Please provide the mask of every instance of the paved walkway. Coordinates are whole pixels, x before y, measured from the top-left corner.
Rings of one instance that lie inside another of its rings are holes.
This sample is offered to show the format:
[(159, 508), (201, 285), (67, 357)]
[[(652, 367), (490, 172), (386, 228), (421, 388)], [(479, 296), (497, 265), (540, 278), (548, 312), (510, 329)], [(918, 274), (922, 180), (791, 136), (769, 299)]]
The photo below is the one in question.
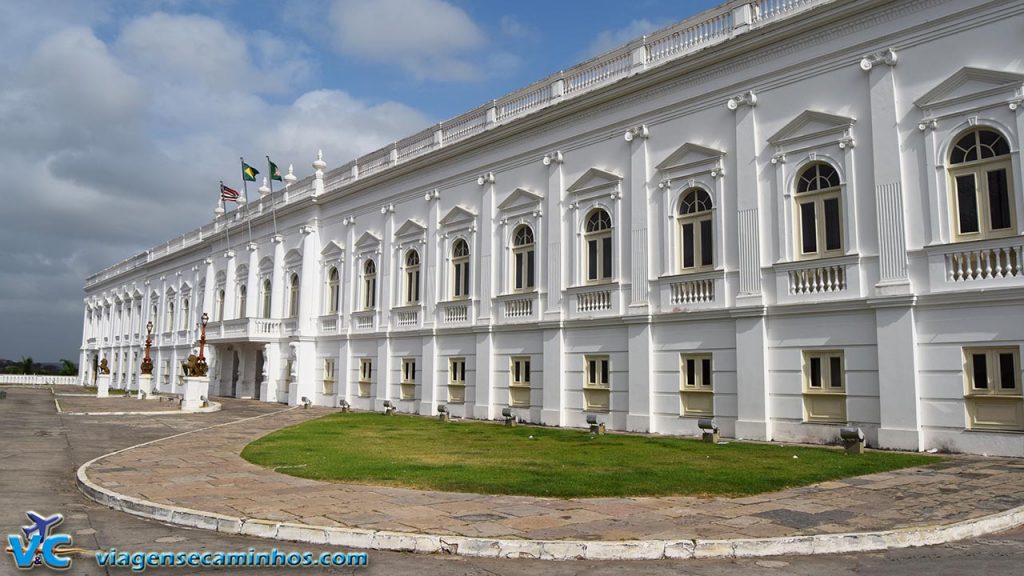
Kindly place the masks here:
[(174, 411), (179, 410), (179, 401), (175, 398), (167, 398), (162, 401), (155, 398), (143, 400), (138, 399), (133, 395), (110, 396), (106, 398), (98, 398), (94, 396), (70, 396), (57, 394), (56, 399), (63, 413), (107, 413), (130, 412), (134, 413)]
[(466, 494), (320, 482), (287, 476), (246, 462), (238, 454), (246, 444), (274, 430), (326, 414), (329, 409), (288, 410), (163, 441), (117, 454), (95, 463), (88, 470), (89, 479), (105, 489), (161, 504), (239, 517), (322, 526), (488, 538), (544, 540), (648, 540), (760, 538), (875, 531), (909, 527), (940, 526), (977, 518), (1024, 505), (1024, 461), (1004, 458), (954, 457), (935, 465), (828, 482), (756, 496), (731, 499), (683, 497), (563, 499)]

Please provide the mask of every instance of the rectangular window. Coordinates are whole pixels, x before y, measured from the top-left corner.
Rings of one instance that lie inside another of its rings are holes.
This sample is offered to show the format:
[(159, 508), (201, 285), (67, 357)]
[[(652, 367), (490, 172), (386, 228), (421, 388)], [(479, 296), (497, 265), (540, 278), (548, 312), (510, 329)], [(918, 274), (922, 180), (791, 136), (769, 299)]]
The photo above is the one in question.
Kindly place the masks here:
[(361, 358), (359, 362), (358, 396), (363, 397), (369, 397), (371, 393), (373, 362), (371, 358)]
[(588, 268), (587, 266), (589, 280), (597, 280), (598, 276), (598, 268), (597, 264), (598, 260), (598, 252), (597, 248), (598, 244), (597, 240), (588, 240)]
[(799, 205), (800, 209), (801, 235), (801, 249), (804, 254), (817, 253), (817, 236), (815, 218), (815, 207), (813, 202), (808, 202)]
[(530, 357), (526, 356), (510, 357), (509, 406), (527, 407), (531, 405), (530, 395), (531, 365)]
[(463, 272), (461, 263), (454, 266), (454, 288), (455, 286), (454, 294), (457, 298), (465, 295), (465, 291), (462, 290), (462, 277)]
[(526, 271), (527, 281), (526, 288), (533, 288), (535, 285), (535, 251), (531, 249), (526, 253), (527, 259), (527, 267)]
[(804, 384), (803, 389), (804, 411), (804, 419), (808, 422), (833, 423), (847, 423), (844, 354), (842, 350), (805, 350), (803, 354), (803, 370)]
[(330, 358), (325, 358), (323, 364), (323, 394), (334, 394), (335, 372), (335, 360)]
[(453, 403), (460, 403), (465, 402), (466, 364), (465, 358), (449, 358), (448, 398), (448, 402)]
[(585, 409), (591, 411), (608, 411), (610, 407), (610, 360), (608, 356), (596, 356), (588, 355), (584, 357), (585, 371), (583, 388)]
[(680, 355), (680, 370), (681, 374), (680, 391), (680, 416), (712, 416), (714, 412), (713, 408), (712, 379), (712, 354), (684, 353)]
[(960, 234), (975, 233), (979, 232), (979, 224), (975, 177), (973, 174), (969, 174), (956, 177), (958, 222)]
[(1019, 346), (991, 348), (964, 348), (965, 404), (968, 417), (968, 427), (972, 429), (1008, 430), (1019, 431), (1024, 430), (1024, 397), (1021, 390), (1021, 374)]
[(841, 249), (841, 229), (839, 203), (839, 198), (828, 198), (823, 201), (825, 232), (825, 247), (827, 251), (837, 250)]
[(415, 399), (416, 371), (416, 360), (412, 358), (407, 358), (402, 360), (401, 369), (400, 394), (400, 399), (405, 400), (410, 400)]
[(602, 278), (607, 279), (612, 277), (612, 238), (608, 236), (602, 239)]
[(987, 172), (990, 218), (992, 230), (999, 230), (1011, 228), (1011, 210), (1006, 168)]
[(683, 252), (683, 268), (692, 268), (694, 265), (694, 227), (693, 223), (685, 223), (682, 228), (682, 240), (683, 244), (682, 248)]
[(514, 282), (514, 288), (518, 290), (524, 288), (524, 269), (523, 267), (524, 253), (518, 251), (514, 256), (515, 262), (514, 271), (515, 275)]
[(713, 262), (712, 249), (713, 245), (712, 234), (712, 223), (710, 219), (700, 221), (701, 235), (701, 266), (712, 266)]

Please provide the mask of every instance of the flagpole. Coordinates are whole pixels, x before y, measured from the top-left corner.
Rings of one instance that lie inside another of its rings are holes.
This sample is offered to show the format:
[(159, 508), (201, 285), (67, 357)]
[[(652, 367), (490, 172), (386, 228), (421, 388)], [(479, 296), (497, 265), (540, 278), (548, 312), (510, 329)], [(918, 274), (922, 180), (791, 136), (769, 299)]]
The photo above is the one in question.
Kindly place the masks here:
[(268, 165), (268, 179), (270, 192), (268, 196), (270, 200), (272, 209), (272, 215), (274, 234), (277, 235), (276, 212), (276, 204), (273, 198), (273, 185), (274, 177), (273, 170), (268, 154), (266, 157)]
[(221, 187), (219, 191), (220, 203), (221, 208), (224, 210), (225, 230), (226, 240), (227, 246), (227, 250), (231, 250), (230, 235), (230, 220), (226, 216), (226, 205), (223, 196), (223, 181), (220, 182)]
[(245, 164), (243, 157), (240, 157), (243, 187), (243, 194), (245, 199), (246, 209), (246, 219), (248, 234), (248, 240), (250, 244), (252, 243), (251, 222), (251, 207), (248, 200), (246, 181), (244, 173)]

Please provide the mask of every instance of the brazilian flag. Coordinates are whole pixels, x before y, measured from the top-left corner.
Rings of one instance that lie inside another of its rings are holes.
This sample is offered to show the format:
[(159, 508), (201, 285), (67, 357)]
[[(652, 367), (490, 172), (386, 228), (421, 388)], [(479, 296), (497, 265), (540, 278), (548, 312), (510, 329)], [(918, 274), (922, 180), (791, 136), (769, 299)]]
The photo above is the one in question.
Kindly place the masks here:
[(270, 177), (269, 175), (270, 180), (283, 181), (282, 175), (280, 173), (278, 166), (274, 163), (268, 159)]
[(256, 181), (256, 177), (260, 172), (252, 166), (247, 164), (243, 160), (242, 165), (242, 173), (244, 181)]

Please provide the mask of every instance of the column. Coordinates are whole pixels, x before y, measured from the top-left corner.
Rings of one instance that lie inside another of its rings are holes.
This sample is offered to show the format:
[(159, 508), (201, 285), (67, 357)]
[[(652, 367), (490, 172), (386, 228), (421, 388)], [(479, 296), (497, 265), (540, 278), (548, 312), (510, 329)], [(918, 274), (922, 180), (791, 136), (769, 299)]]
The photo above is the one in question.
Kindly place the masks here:
[(225, 293), (223, 307), (223, 320), (229, 320), (239, 317), (236, 313), (236, 299), (235, 295), (236, 287), (236, 255), (234, 250), (228, 250), (224, 255), (226, 259), (225, 280)]
[[(206, 266), (205, 277), (204, 295), (203, 300), (203, 312), (207, 314), (210, 319), (215, 318), (214, 312), (216, 275), (213, 258), (207, 258), (204, 262)], [(168, 304), (165, 301), (164, 306)], [(165, 299), (166, 301), (166, 290), (165, 293)]]
[(563, 332), (561, 328), (553, 328), (543, 330), (543, 348), (542, 367), (543, 387), (541, 421), (543, 425), (560, 426), (565, 425), (565, 360)]
[(479, 268), (479, 303), (478, 318), (485, 323), (491, 318), (494, 293), (494, 261), (500, 262), (500, 258), (494, 255), (495, 246), (499, 246), (501, 242), (496, 242), (495, 237), (499, 229), (495, 221), (495, 212), (494, 191), (495, 179), (493, 174), (489, 172), (479, 177), (478, 182), (482, 188), (481, 211), (481, 225)]
[[(627, 140), (630, 145), (630, 168), (628, 178), (628, 200), (623, 206), (627, 211), (628, 234), (623, 234), (623, 266), (629, 266), (630, 282), (630, 292), (628, 313), (647, 313), (649, 304), (649, 270), (651, 266), (651, 257), (654, 252), (648, 244), (649, 207), (654, 204), (653, 199), (649, 197), (648, 183), (649, 177), (648, 154), (647, 148), (648, 130), (646, 126), (642, 125), (627, 131)], [(634, 366), (630, 366), (631, 373)]]
[(892, 297), (872, 303), (876, 306), (876, 327), (878, 358), (880, 425), (878, 432), (879, 445), (888, 448), (917, 451), (922, 448), (920, 432), (916, 329), (913, 304), (916, 297), (909, 295), (900, 297)]
[(261, 298), (261, 290), (259, 285), (258, 268), (258, 245), (254, 242), (250, 242), (245, 246), (249, 253), (248, 262), (248, 273), (246, 283), (246, 310), (239, 310), (239, 315), (250, 318), (259, 316), (259, 309)]
[(771, 440), (772, 434), (769, 407), (770, 392), (767, 365), (767, 320), (763, 309), (750, 310), (749, 315), (737, 317), (735, 321), (736, 337), (737, 407), (736, 438), (755, 440)]
[[(563, 241), (563, 225), (567, 212), (563, 205), (564, 184), (563, 169), (563, 154), (558, 150), (545, 156), (545, 162), (549, 168), (547, 193), (545, 197), (545, 215), (540, 224), (546, 226), (543, 236), (546, 246), (538, 247), (537, 262), (547, 267), (547, 273), (542, 276), (546, 280), (543, 316), (545, 320), (559, 320), (561, 315), (563, 288), (571, 284), (562, 265), (564, 260), (563, 251), (568, 248)], [(560, 414), (562, 403), (558, 402), (555, 409)], [(554, 421), (561, 422), (561, 417), (553, 417)], [(545, 401), (545, 411), (549, 404)], [(557, 381), (551, 380), (552, 385)]]
[(276, 234), (270, 239), (274, 246), (273, 265), (271, 279), (271, 318), (278, 319), (283, 318), (284, 287), (284, 256), (283, 235)]
[(316, 313), (321, 275), (319, 273), (319, 245), (316, 221), (311, 225), (300, 226), (300, 232), (303, 236), (302, 241), (302, 264), (298, 313), (298, 329), (302, 335), (315, 335), (315, 325), (313, 319)]
[(475, 357), (476, 365), (474, 387), (475, 397), (473, 411), (473, 418), (488, 420), (494, 418), (492, 397), (493, 393), (494, 359), (492, 334), (488, 332), (480, 332), (475, 334)]

